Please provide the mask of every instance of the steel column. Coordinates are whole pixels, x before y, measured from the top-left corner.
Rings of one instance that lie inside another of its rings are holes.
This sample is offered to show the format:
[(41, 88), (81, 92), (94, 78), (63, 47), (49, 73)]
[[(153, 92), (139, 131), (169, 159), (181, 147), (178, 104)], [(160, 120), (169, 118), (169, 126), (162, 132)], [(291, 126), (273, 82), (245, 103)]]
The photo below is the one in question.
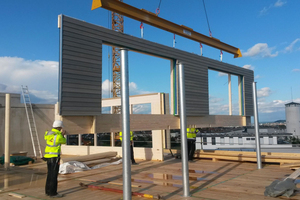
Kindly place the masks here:
[(10, 164), (10, 154), (9, 150), (10, 148), (9, 144), (10, 130), (10, 94), (6, 94), (5, 105), (5, 151), (4, 166), (6, 170), (9, 170)]
[(255, 129), (256, 147), (257, 165), (257, 169), (261, 169), (262, 168), (261, 155), (260, 139), (259, 132), (259, 127), (258, 112), (257, 99), (257, 95), (256, 82), (253, 82), (253, 94), (254, 112), (254, 117)]
[(122, 148), (123, 170), (123, 199), (126, 200), (131, 200), (131, 165), (130, 160), (131, 162), (130, 153), (130, 125), (129, 104), (129, 90), (128, 69), (128, 50), (126, 49), (121, 49), (121, 102), (122, 124), (122, 133), (123, 131), (122, 140)]
[(188, 158), (187, 137), (186, 112), (185, 91), (185, 83), (184, 72), (184, 68), (182, 63), (179, 63), (179, 89), (180, 109), (180, 120), (181, 140), (182, 167), (183, 187), (183, 196), (186, 197), (190, 196), (189, 189), (189, 173)]
[(229, 115), (232, 115), (232, 94), (231, 79), (231, 74), (228, 74), (228, 89), (229, 103)]

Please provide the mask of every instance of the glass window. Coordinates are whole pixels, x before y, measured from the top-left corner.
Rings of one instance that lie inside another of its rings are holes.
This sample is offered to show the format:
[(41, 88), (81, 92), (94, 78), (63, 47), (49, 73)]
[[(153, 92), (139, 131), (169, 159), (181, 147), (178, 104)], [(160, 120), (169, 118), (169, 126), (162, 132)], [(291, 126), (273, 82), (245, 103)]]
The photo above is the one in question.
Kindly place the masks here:
[(233, 137), (229, 137), (229, 144), (232, 145), (234, 144), (233, 139)]
[(225, 144), (225, 140), (224, 137), (221, 137), (220, 140), (220, 144), (224, 145)]
[(260, 144), (264, 144), (264, 139), (261, 135), (260, 138)]
[(273, 137), (271, 136), (269, 136), (269, 144), (272, 145), (273, 143)]
[(207, 138), (205, 137), (203, 137), (203, 144), (206, 145), (207, 145)]
[(212, 145), (216, 145), (216, 138), (214, 137), (212, 137)]
[(238, 144), (241, 145), (243, 144), (243, 141), (242, 137), (238, 137)]
[(111, 146), (111, 133), (97, 133), (97, 146)]
[(74, 135), (67, 135), (67, 145), (78, 145), (78, 134)]
[(81, 134), (81, 145), (88, 146), (94, 146), (94, 134)]

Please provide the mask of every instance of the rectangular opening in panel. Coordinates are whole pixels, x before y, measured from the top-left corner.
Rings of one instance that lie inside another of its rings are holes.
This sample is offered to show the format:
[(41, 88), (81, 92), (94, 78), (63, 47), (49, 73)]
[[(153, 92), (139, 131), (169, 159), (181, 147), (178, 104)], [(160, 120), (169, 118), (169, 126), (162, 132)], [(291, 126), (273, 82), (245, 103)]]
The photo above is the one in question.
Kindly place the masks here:
[(209, 95), (209, 114), (212, 115), (229, 115), (229, 107), (228, 86), (228, 74), (225, 73), (212, 70), (208, 70), (208, 75)]
[(132, 114), (151, 114), (151, 103), (148, 103), (144, 104), (136, 104), (132, 105), (131, 110), (132, 108)]
[(238, 76), (213, 70), (208, 70), (209, 90), (209, 115), (242, 115), (241, 110), (244, 104), (242, 103), (243, 99), (243, 92), (240, 92), (239, 81)]
[(103, 115), (104, 114), (111, 114), (111, 107), (102, 107), (101, 111)]

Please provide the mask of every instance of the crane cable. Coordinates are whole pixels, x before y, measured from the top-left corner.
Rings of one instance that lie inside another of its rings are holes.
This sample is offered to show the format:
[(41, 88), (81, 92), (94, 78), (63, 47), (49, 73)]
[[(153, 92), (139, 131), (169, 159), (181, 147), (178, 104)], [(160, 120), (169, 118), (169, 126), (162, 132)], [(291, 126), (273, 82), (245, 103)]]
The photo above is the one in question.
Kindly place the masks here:
[(210, 37), (212, 37), (212, 33), (210, 27), (207, 13), (204, 0), (202, 0), (203, 2), (204, 9), (206, 16), (207, 23), (208, 25), (209, 33)]
[(160, 0), (159, 4), (155, 12), (157, 16), (158, 16), (160, 12), (160, 8), (161, 2), (163, 0)]
[[(210, 37), (212, 37), (212, 33), (210, 28), (209, 21), (205, 5), (205, 1), (203, 0), (202, 0), (203, 2), (204, 9), (205, 13), (208, 26), (209, 32)], [(221, 49), (220, 51), (220, 61), (222, 62), (223, 57), (223, 53)], [(202, 45), (200, 42), (201, 54), (202, 56)]]

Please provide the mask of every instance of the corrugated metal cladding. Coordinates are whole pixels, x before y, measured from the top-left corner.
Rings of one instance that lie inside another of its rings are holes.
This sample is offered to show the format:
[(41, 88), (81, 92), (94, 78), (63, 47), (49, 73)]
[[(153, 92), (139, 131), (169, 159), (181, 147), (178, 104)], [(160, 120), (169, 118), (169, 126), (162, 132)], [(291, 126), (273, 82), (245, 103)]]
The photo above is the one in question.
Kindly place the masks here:
[(208, 82), (208, 69), (211, 69), (244, 77), (245, 89), (244, 87), (245, 99), (245, 115), (249, 116), (253, 116), (252, 83), (254, 79), (253, 71), (214, 60), (201, 56), (170, 47), (159, 44), (111, 30), (71, 18), (64, 16), (64, 22), (69, 24), (64, 29), (65, 31), (80, 35), (80, 37), (85, 37), (91, 40), (102, 40), (104, 44), (114, 45), (119, 47), (123, 47), (132, 50), (172, 60), (173, 59), (178, 60), (183, 63), (185, 71), (186, 106), (187, 116), (198, 116), (209, 115), (209, 105)]
[(83, 116), (88, 115), (97, 115), (101, 114), (102, 82), (102, 40), (95, 35), (95, 37), (87, 36), (82, 32), (70, 27), (78, 26), (77, 22), (74, 25), (70, 17), (62, 16), (62, 24), (60, 38), (61, 49), (60, 72), (60, 115), (64, 116), (71, 115), (79, 115)]

